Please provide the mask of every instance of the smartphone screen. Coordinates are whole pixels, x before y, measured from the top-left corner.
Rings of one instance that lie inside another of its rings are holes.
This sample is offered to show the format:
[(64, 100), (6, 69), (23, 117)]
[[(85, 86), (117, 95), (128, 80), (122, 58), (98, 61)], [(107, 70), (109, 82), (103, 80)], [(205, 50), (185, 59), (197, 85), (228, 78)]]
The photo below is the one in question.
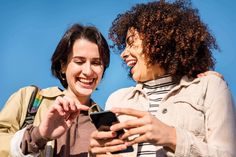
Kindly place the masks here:
[[(96, 128), (100, 131), (110, 131), (110, 126), (112, 126), (114, 124), (119, 123), (119, 121), (115, 114), (113, 112), (109, 111), (101, 111), (103, 112), (98, 112), (90, 113), (90, 117), (92, 121)], [(124, 134), (124, 130), (123, 129), (118, 131), (117, 132), (117, 136), (121, 136), (119, 135)]]
[[(92, 122), (99, 131), (110, 131), (110, 126), (112, 126), (114, 124), (119, 123), (119, 121), (117, 117), (113, 112), (109, 111), (102, 111), (100, 112), (96, 112), (90, 113), (90, 117), (92, 121)], [(130, 146), (125, 150), (111, 153), (114, 154), (122, 153), (126, 152), (130, 152), (134, 151), (133, 147), (131, 146)], [(118, 131), (117, 132), (117, 137), (118, 137), (123, 134), (125, 133), (123, 129)]]

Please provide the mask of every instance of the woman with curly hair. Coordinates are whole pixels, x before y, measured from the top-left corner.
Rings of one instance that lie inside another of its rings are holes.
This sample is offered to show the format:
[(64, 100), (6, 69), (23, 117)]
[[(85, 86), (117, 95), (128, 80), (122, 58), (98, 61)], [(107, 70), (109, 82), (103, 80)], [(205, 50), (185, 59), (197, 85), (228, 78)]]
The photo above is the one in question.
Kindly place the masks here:
[[(215, 64), (212, 52), (219, 49), (215, 39), (209, 30), (206, 24), (202, 22), (198, 14), (198, 10), (193, 8), (190, 1), (177, 1), (173, 3), (169, 3), (164, 1), (146, 3), (134, 6), (131, 10), (117, 16), (113, 23), (109, 34), (114, 43), (114, 47), (122, 51), (121, 57), (130, 68), (130, 74), (137, 83), (136, 87), (131, 87), (118, 90), (110, 96), (106, 104), (106, 109), (110, 109), (117, 114), (121, 122), (110, 127), (110, 131), (96, 131), (92, 133), (90, 144), (90, 151), (91, 155), (96, 155), (109, 156), (126, 154), (123, 156), (221, 156), (234, 156), (236, 153), (236, 115), (234, 105), (231, 94), (224, 80), (214, 75), (209, 75), (198, 78), (197, 74), (213, 69)], [(116, 139), (116, 131), (123, 129), (127, 131)], [(133, 151), (129, 152), (126, 150), (129, 146), (133, 146)]]

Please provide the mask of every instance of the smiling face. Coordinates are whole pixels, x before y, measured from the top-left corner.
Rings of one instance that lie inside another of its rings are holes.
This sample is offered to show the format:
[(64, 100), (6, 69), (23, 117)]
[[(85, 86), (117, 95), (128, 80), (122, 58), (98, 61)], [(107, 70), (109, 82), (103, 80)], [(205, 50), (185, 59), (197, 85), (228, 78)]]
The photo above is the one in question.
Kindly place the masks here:
[(101, 79), (104, 71), (104, 66), (102, 63), (99, 53), (98, 47), (96, 44), (89, 41), (85, 39), (77, 39), (74, 43), (72, 51), (69, 57), (68, 56), (68, 61), (66, 65), (62, 67), (64, 72), (65, 72), (68, 85), (67, 89), (70, 94), (78, 98), (78, 97), (82, 97), (89, 98), (93, 91), (95, 90)]
[(136, 82), (143, 82), (155, 79), (160, 76), (163, 75), (164, 75), (164, 71), (158, 64), (152, 65), (148, 65), (143, 51), (143, 42), (141, 37), (137, 30), (133, 28), (130, 28), (127, 33), (126, 40), (126, 46), (125, 50), (121, 53), (121, 57), (131, 69), (130, 70), (132, 77)]

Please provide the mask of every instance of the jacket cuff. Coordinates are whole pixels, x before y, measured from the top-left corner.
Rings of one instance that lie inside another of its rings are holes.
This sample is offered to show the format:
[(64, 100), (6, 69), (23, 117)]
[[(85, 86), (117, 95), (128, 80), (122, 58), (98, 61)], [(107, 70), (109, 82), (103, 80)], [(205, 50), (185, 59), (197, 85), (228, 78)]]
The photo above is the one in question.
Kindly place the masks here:
[(32, 133), (31, 134), (32, 142), (36, 144), (39, 150), (40, 150), (44, 149), (47, 142), (51, 140), (42, 137), (39, 132), (39, 128), (37, 127), (33, 127)]
[(29, 154), (25, 155), (22, 149), (23, 141), (23, 139), (26, 129), (25, 127), (24, 129), (22, 129), (16, 132), (11, 140), (10, 147), (10, 152), (11, 156), (18, 157), (23, 157), (27, 156), (28, 157), (32, 157), (39, 156), (39, 153), (27, 153)]
[(34, 125), (31, 125), (27, 126), (27, 127), (22, 140), (21, 147), (23, 154), (36, 153), (40, 152), (38, 151), (44, 149), (47, 142), (47, 140), (42, 137), (39, 132), (38, 127), (32, 126)]
[(178, 157), (186, 157), (190, 156), (191, 139), (191, 138), (185, 130), (180, 128), (176, 127), (176, 143), (175, 156)]

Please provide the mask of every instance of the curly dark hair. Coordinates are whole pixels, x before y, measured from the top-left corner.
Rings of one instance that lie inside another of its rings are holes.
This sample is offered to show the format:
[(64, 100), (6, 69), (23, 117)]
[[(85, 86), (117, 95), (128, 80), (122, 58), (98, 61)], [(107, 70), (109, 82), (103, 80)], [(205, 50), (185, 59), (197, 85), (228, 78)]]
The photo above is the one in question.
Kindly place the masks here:
[(71, 26), (65, 33), (58, 44), (51, 58), (51, 71), (53, 75), (54, 76), (59, 79), (61, 83), (64, 88), (67, 88), (68, 86), (67, 80), (65, 79), (65, 75), (62, 71), (62, 65), (66, 64), (70, 53), (72, 52), (73, 46), (76, 40), (81, 39), (85, 39), (97, 45), (104, 69), (103, 76), (110, 62), (110, 52), (108, 44), (106, 40), (97, 28), (93, 26), (84, 26), (80, 24), (76, 23)]
[(129, 28), (134, 28), (143, 36), (143, 49), (146, 60), (147, 58), (147, 63), (152, 65), (158, 63), (166, 72), (171, 74), (176, 78), (180, 78), (185, 75), (191, 78), (195, 78), (199, 73), (214, 69), (215, 61), (214, 57), (212, 56), (212, 52), (214, 49), (219, 50), (219, 48), (214, 37), (209, 30), (206, 24), (202, 22), (198, 14), (198, 10), (193, 8), (191, 1), (183, 0), (179, 0), (172, 3), (167, 2), (163, 1), (150, 2), (145, 4), (138, 4), (123, 14), (119, 14), (113, 22), (109, 32), (109, 37), (114, 43), (113, 48), (117, 48), (119, 50), (124, 50), (125, 46), (125, 40), (127, 32)]

